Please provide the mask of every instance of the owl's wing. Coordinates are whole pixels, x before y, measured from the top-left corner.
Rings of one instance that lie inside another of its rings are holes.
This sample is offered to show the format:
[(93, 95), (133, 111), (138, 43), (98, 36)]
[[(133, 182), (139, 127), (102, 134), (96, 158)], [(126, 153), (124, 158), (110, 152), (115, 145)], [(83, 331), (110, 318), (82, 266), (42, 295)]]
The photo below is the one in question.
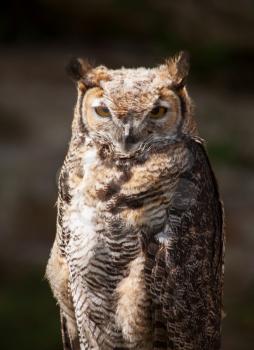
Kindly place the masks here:
[(152, 236), (145, 245), (147, 256), (145, 272), (147, 284), (150, 288), (153, 305), (154, 342), (158, 348), (163, 348), (178, 350), (182, 349), (195, 350), (214, 350), (220, 348), (220, 335), (222, 300), (223, 258), (224, 246), (223, 231), (223, 211), (218, 192), (217, 184), (203, 145), (192, 140), (187, 145), (192, 156), (192, 164), (189, 170), (180, 175), (180, 179), (167, 214), (167, 219), (163, 231)]

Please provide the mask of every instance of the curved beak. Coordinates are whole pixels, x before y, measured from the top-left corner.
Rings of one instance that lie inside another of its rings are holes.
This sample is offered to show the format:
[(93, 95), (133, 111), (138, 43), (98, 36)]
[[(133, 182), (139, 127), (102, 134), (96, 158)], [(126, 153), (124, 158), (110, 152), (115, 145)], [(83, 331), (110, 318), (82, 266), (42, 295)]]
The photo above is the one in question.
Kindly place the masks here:
[(123, 149), (126, 151), (130, 150), (135, 142), (135, 138), (133, 134), (133, 127), (128, 123), (129, 124), (125, 124), (124, 127), (122, 137), (122, 141)]

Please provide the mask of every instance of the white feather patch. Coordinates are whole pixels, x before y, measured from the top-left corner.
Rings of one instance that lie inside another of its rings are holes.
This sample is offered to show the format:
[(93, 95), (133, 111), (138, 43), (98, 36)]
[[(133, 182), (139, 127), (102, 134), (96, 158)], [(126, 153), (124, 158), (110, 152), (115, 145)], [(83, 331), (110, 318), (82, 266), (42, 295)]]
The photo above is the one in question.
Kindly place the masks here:
[(95, 98), (92, 103), (91, 105), (93, 108), (101, 106), (103, 102), (103, 98)]
[(88, 147), (84, 153), (83, 161), (84, 177), (76, 187), (72, 191), (72, 198), (70, 206), (66, 214), (66, 222), (71, 233), (71, 240), (68, 248), (70, 255), (76, 259), (76, 264), (81, 268), (88, 265), (90, 259), (94, 253), (94, 249), (97, 245), (96, 222), (95, 223), (96, 215), (96, 211), (95, 207), (89, 205), (87, 201), (86, 194), (89, 188), (89, 183), (91, 183), (93, 179), (92, 172), (92, 168), (96, 165), (97, 159), (97, 151), (94, 146)]

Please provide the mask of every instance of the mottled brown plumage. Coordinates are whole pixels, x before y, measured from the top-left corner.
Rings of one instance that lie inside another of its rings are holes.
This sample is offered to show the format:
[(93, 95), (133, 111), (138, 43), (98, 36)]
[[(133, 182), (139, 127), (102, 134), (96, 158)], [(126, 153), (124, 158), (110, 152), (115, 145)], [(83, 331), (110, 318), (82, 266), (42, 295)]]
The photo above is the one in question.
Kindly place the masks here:
[(76, 349), (197, 350), (220, 350), (224, 245), (223, 226), (223, 214), (216, 181), (202, 141), (198, 135), (192, 107), (185, 85), (189, 65), (186, 54), (181, 53), (160, 66), (152, 69), (143, 68), (110, 70), (103, 66), (93, 68), (79, 60), (72, 62), (68, 69), (77, 82), (78, 96), (72, 128), (72, 136), (68, 152), (60, 174), (56, 238), (47, 267), (47, 276), (60, 307), (64, 349)]

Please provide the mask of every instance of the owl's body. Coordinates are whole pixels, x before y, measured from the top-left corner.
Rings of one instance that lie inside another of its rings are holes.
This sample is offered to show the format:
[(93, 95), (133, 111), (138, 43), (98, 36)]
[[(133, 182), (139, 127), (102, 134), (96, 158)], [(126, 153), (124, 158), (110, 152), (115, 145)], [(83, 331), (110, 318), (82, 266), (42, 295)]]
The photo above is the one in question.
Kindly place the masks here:
[[(47, 269), (47, 275), (61, 311), (62, 330), (65, 349), (135, 349), (214, 350), (220, 348), (221, 303), (223, 254), (222, 211), (215, 179), (191, 114), (191, 107), (185, 87), (167, 89), (174, 79), (180, 78), (181, 66), (175, 74), (172, 65), (177, 66), (177, 61), (171, 61), (171, 74), (165, 79), (165, 66), (151, 70), (122, 70), (111, 71), (102, 66), (84, 73), (82, 66), (78, 67), (79, 93), (73, 124), (73, 132), (69, 150), (60, 175), (59, 186), (57, 234)], [(152, 110), (159, 99), (164, 110)], [(154, 113), (147, 122), (145, 118), (148, 113)]]

